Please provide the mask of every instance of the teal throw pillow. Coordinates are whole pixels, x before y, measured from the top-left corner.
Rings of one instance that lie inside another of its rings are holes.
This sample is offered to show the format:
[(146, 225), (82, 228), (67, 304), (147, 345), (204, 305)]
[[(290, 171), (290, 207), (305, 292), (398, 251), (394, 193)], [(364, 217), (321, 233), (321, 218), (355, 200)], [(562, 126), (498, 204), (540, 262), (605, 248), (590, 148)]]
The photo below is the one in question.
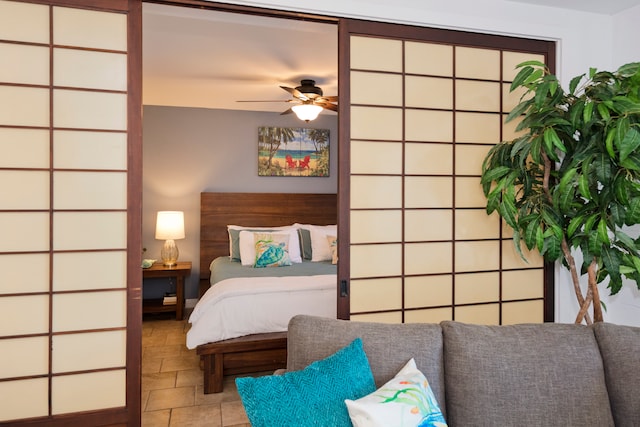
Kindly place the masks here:
[(240, 377), (236, 379), (237, 388), (252, 427), (299, 427), (312, 426), (351, 427), (351, 423), (344, 399), (356, 400), (376, 390), (375, 383), (360, 337), (350, 344), (325, 359), (314, 362), (303, 370), (287, 372), (281, 375), (257, 377)]

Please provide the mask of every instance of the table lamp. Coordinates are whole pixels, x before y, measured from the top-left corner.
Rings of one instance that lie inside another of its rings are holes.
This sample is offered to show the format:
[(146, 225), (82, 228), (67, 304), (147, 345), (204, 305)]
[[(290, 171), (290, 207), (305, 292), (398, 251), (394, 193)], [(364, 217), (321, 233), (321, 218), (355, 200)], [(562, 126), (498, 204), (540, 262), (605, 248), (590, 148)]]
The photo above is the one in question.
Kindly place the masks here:
[(185, 238), (184, 225), (184, 215), (182, 211), (158, 211), (157, 216), (155, 238), (159, 240), (166, 240), (161, 250), (161, 256), (164, 267), (172, 267), (176, 265), (179, 254), (178, 248), (174, 240)]

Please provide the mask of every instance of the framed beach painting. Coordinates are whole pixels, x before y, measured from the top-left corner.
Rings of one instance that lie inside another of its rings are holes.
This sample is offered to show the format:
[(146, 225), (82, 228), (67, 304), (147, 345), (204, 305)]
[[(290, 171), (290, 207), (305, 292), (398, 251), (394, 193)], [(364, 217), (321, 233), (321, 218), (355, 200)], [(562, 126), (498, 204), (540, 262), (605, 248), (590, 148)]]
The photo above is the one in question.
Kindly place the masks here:
[(258, 127), (258, 176), (329, 177), (330, 134), (328, 129), (290, 128), (278, 127)]

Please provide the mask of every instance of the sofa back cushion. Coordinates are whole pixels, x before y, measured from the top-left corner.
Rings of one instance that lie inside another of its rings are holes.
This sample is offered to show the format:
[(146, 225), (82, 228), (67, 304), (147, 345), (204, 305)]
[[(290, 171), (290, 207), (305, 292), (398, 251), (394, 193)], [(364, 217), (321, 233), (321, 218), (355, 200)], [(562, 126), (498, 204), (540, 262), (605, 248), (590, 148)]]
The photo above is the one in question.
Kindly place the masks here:
[(580, 325), (550, 324), (495, 326), (472, 325), (448, 321), (441, 323), (444, 336), (445, 383), (447, 420), (450, 426), (475, 426), (486, 425), (503, 426), (514, 425), (613, 426), (613, 419), (608, 398), (602, 361), (596, 340), (591, 328)]
[(289, 324), (287, 342), (287, 370), (298, 370), (303, 369), (314, 361), (325, 358), (348, 344), (356, 338), (360, 337), (375, 379), (376, 387), (380, 387), (395, 376), (412, 357), (415, 361), (417, 368), (426, 376), (442, 410), (445, 412), (443, 366), (443, 353), (442, 330), (438, 324), (393, 324), (371, 323), (339, 320), (303, 315), (293, 317)]
[(623, 427), (640, 426), (640, 328), (603, 323), (597, 323), (593, 327), (600, 349), (604, 364), (604, 368), (610, 401), (616, 426)]

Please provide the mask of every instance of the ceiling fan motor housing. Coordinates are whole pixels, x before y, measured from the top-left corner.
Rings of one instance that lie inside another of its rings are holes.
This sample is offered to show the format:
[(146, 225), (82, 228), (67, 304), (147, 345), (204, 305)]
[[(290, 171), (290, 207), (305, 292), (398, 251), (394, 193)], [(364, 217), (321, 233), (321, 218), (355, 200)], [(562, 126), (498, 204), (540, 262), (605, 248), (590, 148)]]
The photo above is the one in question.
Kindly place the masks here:
[(318, 96), (322, 96), (323, 92), (321, 88), (315, 86), (315, 80), (305, 79), (301, 81), (301, 85), (295, 88), (297, 90), (303, 94), (307, 95), (314, 94)]

